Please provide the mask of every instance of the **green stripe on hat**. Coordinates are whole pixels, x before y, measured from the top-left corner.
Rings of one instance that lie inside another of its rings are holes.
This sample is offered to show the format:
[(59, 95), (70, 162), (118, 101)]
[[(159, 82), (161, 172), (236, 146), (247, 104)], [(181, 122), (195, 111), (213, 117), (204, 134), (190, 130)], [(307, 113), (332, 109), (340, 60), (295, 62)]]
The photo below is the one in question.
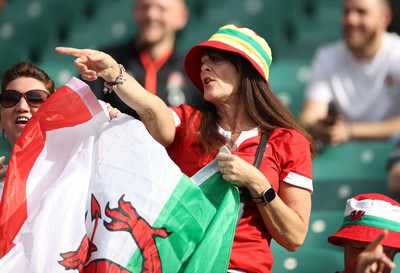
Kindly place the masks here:
[(221, 28), (213, 35), (222, 34), (223, 34), (235, 37), (235, 38), (239, 38), (252, 46), (263, 58), (266, 63), (267, 63), (268, 67), (268, 69), (271, 64), (271, 59), (266, 52), (267, 49), (263, 48), (260, 44), (251, 37), (238, 30), (230, 28), (231, 29), (225, 28)]
[(356, 221), (352, 220), (350, 214), (349, 216), (345, 216), (343, 220), (342, 227), (348, 226), (351, 225), (360, 225), (373, 227), (391, 230), (391, 231), (400, 232), (400, 226), (398, 222), (392, 221), (379, 217), (372, 216), (368, 215), (363, 215), (361, 219)]

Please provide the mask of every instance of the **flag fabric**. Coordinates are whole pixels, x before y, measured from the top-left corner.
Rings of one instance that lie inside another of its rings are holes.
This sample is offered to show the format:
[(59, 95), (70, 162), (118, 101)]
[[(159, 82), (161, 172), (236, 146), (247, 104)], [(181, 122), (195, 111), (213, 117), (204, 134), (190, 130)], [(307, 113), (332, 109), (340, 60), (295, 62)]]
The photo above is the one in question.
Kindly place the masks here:
[(190, 179), (184, 175), (168, 156), (164, 148), (151, 137), (141, 122), (123, 114), (110, 122), (107, 112), (85, 83), (74, 77), (50, 97), (30, 120), (13, 149), (0, 206), (0, 273), (41, 272), (110, 272), (226, 272), (237, 219), (239, 199), (237, 189), (222, 179), (216, 162), (212, 162)]

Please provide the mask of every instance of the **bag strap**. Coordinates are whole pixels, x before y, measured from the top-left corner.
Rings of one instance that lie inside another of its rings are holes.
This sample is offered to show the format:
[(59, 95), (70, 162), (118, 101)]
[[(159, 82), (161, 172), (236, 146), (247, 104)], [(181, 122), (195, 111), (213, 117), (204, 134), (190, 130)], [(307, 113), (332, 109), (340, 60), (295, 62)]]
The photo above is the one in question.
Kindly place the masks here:
[[(262, 132), (259, 144), (256, 153), (255, 158), (253, 164), (258, 170), (260, 166), (263, 158), (267, 143), (268, 142), (269, 132)], [(248, 190), (245, 188), (240, 190), (240, 201), (239, 212), (238, 223), (242, 216), (243, 216), (245, 204), (250, 198), (250, 194)]]
[(259, 168), (263, 158), (266, 147), (266, 145), (268, 140), (268, 136), (269, 136), (268, 132), (262, 132), (262, 133), (258, 147), (256, 152), (255, 159), (253, 165), (257, 168)]

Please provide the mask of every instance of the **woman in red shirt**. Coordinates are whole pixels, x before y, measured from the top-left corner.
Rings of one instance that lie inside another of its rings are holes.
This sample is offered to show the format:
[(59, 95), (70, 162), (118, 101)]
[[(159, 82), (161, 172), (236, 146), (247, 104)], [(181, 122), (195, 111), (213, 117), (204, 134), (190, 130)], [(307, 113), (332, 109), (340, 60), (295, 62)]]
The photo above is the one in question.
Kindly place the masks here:
[[(168, 108), (158, 97), (148, 92), (107, 54), (90, 49), (56, 48), (57, 52), (78, 57), (75, 63), (84, 80), (94, 80), (100, 77), (106, 80), (105, 91), (115, 92), (122, 100), (136, 111), (152, 136), (160, 143), (166, 147), (171, 157), (184, 173), (191, 176), (214, 159), (217, 160), (224, 179), (242, 189), (247, 189), (251, 197), (246, 203), (244, 213), (238, 224), (232, 248), (228, 272), (271, 272), (273, 257), (270, 245), (271, 238), (290, 251), (295, 251), (305, 240), (311, 208), (312, 178), (311, 158), (315, 152), (314, 144), (310, 136), (300, 127), (287, 109), (271, 91), (268, 83), (269, 69), (272, 59), (271, 51), (266, 41), (250, 29), (228, 25), (220, 28), (209, 40), (195, 46), (189, 51), (185, 59), (185, 69), (190, 79), (204, 95), (204, 102), (200, 110), (186, 105)], [(270, 135), (259, 170), (253, 164), (262, 132), (266, 132)], [(218, 152), (223, 145), (230, 150), (230, 154)]]

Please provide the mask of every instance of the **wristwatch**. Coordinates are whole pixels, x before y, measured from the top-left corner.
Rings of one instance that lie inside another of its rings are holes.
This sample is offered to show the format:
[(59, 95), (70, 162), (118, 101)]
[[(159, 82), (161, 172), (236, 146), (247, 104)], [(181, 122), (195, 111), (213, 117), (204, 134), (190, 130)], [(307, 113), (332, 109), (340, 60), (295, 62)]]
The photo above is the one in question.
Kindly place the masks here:
[(252, 197), (252, 201), (255, 203), (268, 203), (272, 202), (275, 198), (276, 197), (276, 193), (273, 187), (270, 187), (263, 192), (262, 196), (258, 197)]

